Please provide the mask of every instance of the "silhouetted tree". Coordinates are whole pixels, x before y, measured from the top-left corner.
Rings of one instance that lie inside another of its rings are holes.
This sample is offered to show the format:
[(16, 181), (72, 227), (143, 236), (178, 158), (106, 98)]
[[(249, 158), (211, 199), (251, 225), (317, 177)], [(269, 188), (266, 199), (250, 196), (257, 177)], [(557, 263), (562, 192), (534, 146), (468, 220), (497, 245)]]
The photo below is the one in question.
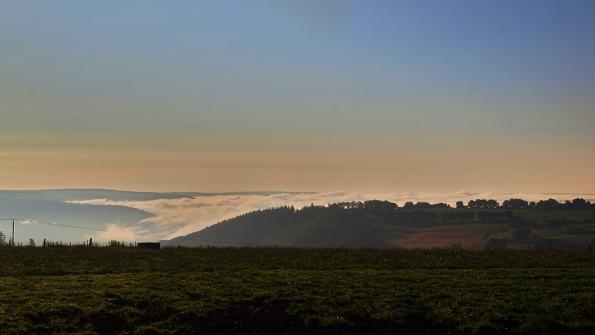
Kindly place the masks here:
[(456, 208), (459, 209), (466, 208), (466, 207), (463, 202), (464, 201), (457, 201), (456, 204)]
[(590, 209), (591, 207), (591, 203), (582, 198), (576, 198), (571, 202), (567, 201), (565, 204), (565, 207), (571, 209), (579, 209), (581, 210), (586, 209)]
[(560, 207), (560, 203), (556, 200), (551, 198), (547, 200), (542, 200), (538, 202), (537, 201), (536, 208), (539, 209), (555, 209)]
[(30, 238), (28, 244), (28, 246), (33, 247), (37, 246), (36, 245), (34, 239)]
[(374, 200), (364, 201), (364, 207), (366, 210), (381, 211), (392, 211), (398, 207), (396, 203), (394, 203), (387, 201)]
[(1, 231), (0, 232), (0, 246), (3, 246), (7, 245), (6, 239), (6, 235)]
[(452, 207), (448, 204), (444, 203), (435, 203), (437, 204), (433, 204), (432, 203), (431, 208), (440, 208), (447, 209), (445, 208), (450, 208)]
[(522, 199), (508, 199), (510, 200), (505, 200), (502, 204), (501, 208), (512, 209), (525, 209), (529, 208), (529, 203), (526, 201)]
[(428, 209), (432, 208), (432, 205), (430, 203), (426, 202), (418, 202), (413, 206), (417, 209)]
[(354, 202), (356, 201), (351, 201), (353, 202), (342, 202), (334, 204), (329, 205), (329, 207), (339, 207), (345, 209), (362, 209), (364, 208), (364, 204), (360, 201)]
[(494, 209), (499, 207), (499, 205), (497, 201), (492, 199), (488, 200), (484, 199), (479, 199), (475, 200), (470, 200), (468, 203), (468, 208), (483, 209)]

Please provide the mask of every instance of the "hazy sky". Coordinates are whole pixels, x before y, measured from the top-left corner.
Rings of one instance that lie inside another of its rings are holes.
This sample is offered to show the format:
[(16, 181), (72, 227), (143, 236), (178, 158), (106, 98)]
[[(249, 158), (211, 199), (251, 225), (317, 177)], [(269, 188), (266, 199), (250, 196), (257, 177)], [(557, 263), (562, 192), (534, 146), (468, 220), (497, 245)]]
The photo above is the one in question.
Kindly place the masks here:
[(408, 191), (439, 192), (470, 190), (485, 192), (595, 192), (595, 11), (592, 0), (334, 1), (297, 0), (289, 1), (46, 1), (6, 0), (0, 2), (0, 188), (98, 187), (145, 190), (186, 190), (209, 191), (281, 189), (291, 191), (348, 190), (362, 192)]

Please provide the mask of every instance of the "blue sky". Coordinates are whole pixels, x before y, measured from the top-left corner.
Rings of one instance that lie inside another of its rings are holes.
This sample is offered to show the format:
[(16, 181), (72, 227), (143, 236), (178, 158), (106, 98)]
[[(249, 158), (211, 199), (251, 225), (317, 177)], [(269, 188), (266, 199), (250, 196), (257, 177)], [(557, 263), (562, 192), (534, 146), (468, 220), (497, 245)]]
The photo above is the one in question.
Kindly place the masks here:
[[(259, 163), (262, 170), (285, 170), (276, 181), (264, 182), (271, 174), (243, 175), (242, 166), (254, 163), (220, 158), (215, 164), (230, 174), (217, 176), (248, 190), (263, 184), (277, 189), (297, 187), (284, 179), (315, 179), (314, 187), (332, 171), (362, 160), (360, 155), (345, 149), (343, 144), (355, 142), (363, 148), (380, 146), (410, 161), (402, 167), (397, 156), (387, 160), (385, 152), (365, 158), (378, 161), (378, 167), (357, 168), (322, 187), (335, 190), (365, 171), (379, 174), (379, 181), (367, 180), (368, 185), (380, 184), (392, 177), (391, 187), (416, 187), (388, 173), (397, 170), (419, 179), (442, 180), (450, 171), (464, 166), (441, 166), (439, 154), (431, 151), (441, 147), (480, 150), (488, 147), (498, 159), (488, 162), (492, 166), (508, 157), (503, 148), (515, 147), (513, 154), (526, 173), (516, 177), (504, 174), (512, 187), (533, 170), (541, 177), (520, 186), (535, 189), (514, 191), (593, 191), (595, 177), (583, 174), (594, 166), (595, 128), (595, 12), (593, 1), (512, 1), (311, 1), (51, 1), (4, 1), (0, 6), (0, 145), (6, 156), (20, 150), (21, 163), (0, 171), (12, 177), (5, 187), (27, 187), (60, 185), (69, 186), (113, 186), (121, 188), (165, 188), (163, 184), (150, 184), (160, 172), (171, 180), (180, 173), (171, 166), (190, 164), (182, 157), (208, 155), (212, 152), (264, 156)], [(113, 149), (151, 151), (163, 167), (146, 178), (125, 177), (136, 163), (104, 153)], [(171, 183), (173, 188), (235, 189), (232, 183), (210, 184), (206, 176), (187, 173)], [(50, 150), (70, 161), (59, 164), (44, 160), (36, 161), (56, 174), (44, 175), (30, 166), (33, 158)], [(280, 147), (306, 161), (295, 175), (275, 158)], [(77, 149), (113, 163), (108, 170), (85, 164), (68, 150)], [(492, 185), (462, 178), (440, 188), (454, 190)], [(550, 167), (536, 152), (562, 158), (569, 164)], [(337, 160), (321, 162), (318, 157), (341, 146)], [(576, 177), (544, 185), (557, 175), (583, 175), (583, 182)], [(68, 178), (75, 166), (91, 172), (76, 179)], [(421, 164), (437, 165), (436, 169), (421, 175), (415, 172)], [(449, 152), (454, 158), (468, 154), (462, 149)], [(166, 157), (169, 152), (183, 148), (184, 152), (174, 157)], [(473, 167), (488, 174), (492, 168), (478, 165)]]

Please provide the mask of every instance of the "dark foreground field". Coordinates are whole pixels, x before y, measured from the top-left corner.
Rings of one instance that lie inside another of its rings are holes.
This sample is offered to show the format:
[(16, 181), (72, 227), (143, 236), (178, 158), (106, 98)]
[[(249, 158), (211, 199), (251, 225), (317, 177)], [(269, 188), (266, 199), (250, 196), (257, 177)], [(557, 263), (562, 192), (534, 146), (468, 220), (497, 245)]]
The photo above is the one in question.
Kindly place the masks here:
[(172, 249), (154, 251), (125, 248), (0, 248), (0, 332), (11, 334), (74, 333), (127, 334), (443, 334), (595, 334), (595, 256), (578, 252), (502, 251), (482, 252), (433, 250), (429, 251), (253, 249)]

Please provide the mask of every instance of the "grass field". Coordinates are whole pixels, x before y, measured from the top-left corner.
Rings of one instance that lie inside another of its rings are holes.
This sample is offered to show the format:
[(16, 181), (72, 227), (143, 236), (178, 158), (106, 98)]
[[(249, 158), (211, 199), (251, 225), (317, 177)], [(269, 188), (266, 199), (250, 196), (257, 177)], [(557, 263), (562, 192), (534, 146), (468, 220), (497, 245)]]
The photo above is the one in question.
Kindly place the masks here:
[(427, 250), (238, 249), (168, 249), (156, 251), (127, 248), (0, 248), (0, 332), (10, 334), (78, 333), (123, 334), (383, 334), (536, 334), (559, 333), (592, 334), (595, 330), (595, 257), (587, 253), (501, 250), (492, 252)]

